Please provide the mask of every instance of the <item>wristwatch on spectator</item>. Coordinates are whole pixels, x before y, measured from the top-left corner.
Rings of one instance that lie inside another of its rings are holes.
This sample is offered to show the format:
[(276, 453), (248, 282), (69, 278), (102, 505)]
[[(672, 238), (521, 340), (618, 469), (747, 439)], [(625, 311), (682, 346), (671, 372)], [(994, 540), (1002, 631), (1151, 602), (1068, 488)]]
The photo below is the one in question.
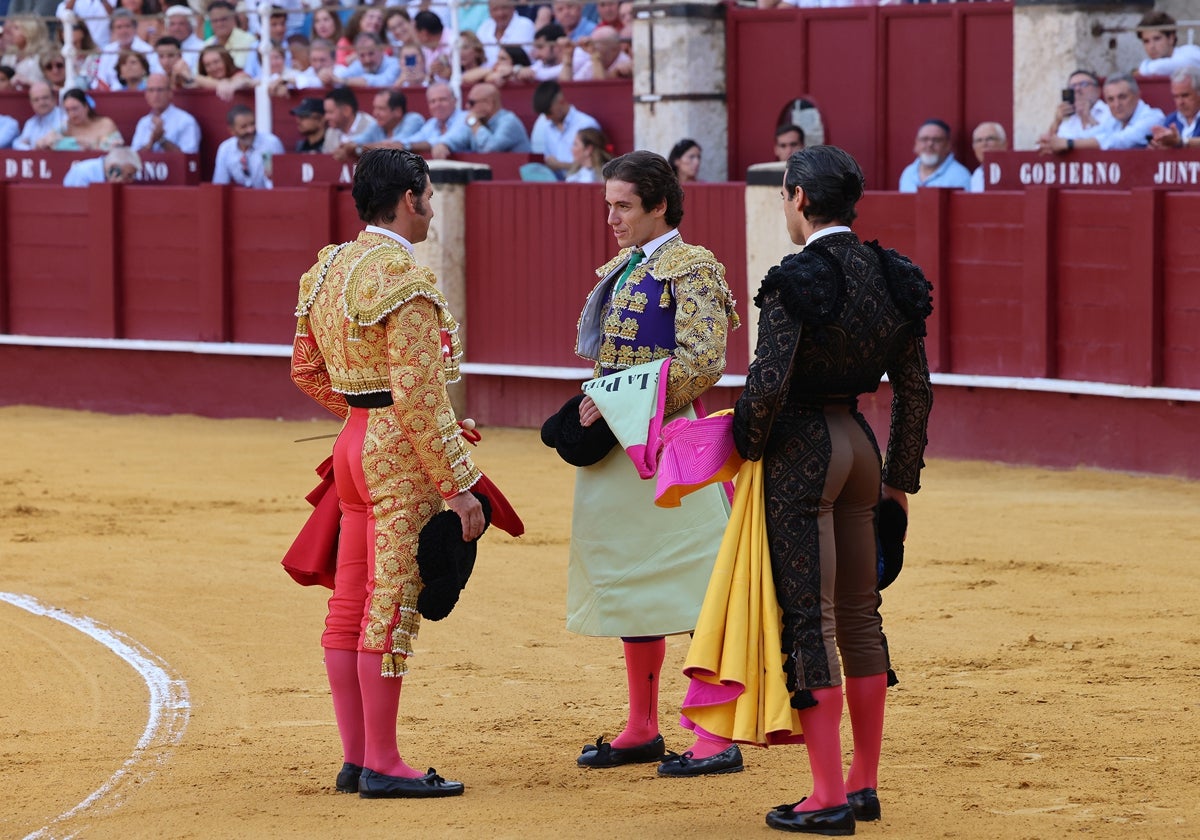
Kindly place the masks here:
[(473, 127), (479, 123), (478, 118), (474, 115), (469, 115), (466, 120), (466, 124)]

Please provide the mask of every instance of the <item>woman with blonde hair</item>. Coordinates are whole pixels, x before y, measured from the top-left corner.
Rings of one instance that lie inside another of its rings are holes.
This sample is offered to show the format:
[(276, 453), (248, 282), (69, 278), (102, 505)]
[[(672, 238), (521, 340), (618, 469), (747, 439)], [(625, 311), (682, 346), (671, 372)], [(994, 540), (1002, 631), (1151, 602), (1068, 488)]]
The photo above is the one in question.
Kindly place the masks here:
[(607, 138), (601, 130), (594, 128), (584, 128), (577, 132), (572, 146), (573, 162), (565, 180), (572, 183), (599, 183), (603, 181), (602, 172), (603, 166), (614, 157), (609, 150)]
[(483, 45), (476, 33), (465, 31), (460, 33), (458, 44), (458, 53), (462, 74), (462, 84), (471, 85), (485, 80), (491, 70), (486, 61), (486, 53)]
[(1, 64), (14, 68), (16, 72), (13, 78), (14, 85), (25, 89), (33, 83), (45, 81), (41, 66), (42, 55), (50, 51), (50, 40), (47, 27), (41, 19), (32, 15), (15, 15), (7, 18), (3, 28)]

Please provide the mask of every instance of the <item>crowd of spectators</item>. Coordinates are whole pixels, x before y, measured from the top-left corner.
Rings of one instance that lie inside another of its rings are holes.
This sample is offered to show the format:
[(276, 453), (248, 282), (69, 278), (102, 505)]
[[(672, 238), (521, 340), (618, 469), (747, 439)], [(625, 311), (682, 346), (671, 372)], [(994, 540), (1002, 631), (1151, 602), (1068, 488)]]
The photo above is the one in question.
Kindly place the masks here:
[[(195, 120), (171, 102), (175, 91), (192, 88), (212, 91), (226, 103), (265, 77), (271, 94), (300, 99), (291, 111), (300, 140), (292, 151), (321, 153), (352, 162), (367, 149), (390, 144), (439, 158), (467, 152), (531, 152), (544, 155), (545, 166), (557, 180), (590, 181), (613, 150), (597, 121), (569, 104), (558, 82), (631, 77), (632, 2), (559, 0), (543, 5), (520, 5), (513, 0), (490, 0), (460, 6), (457, 35), (450, 31), (447, 5), (413, 0), (406, 5), (308, 6), (305, 0), (277, 0), (265, 22), (242, 0), (60, 0), (56, 13), (73, 12), (75, 24), (20, 13), (5, 18), (0, 47), (0, 86), (27, 91), (33, 114), (24, 124), (0, 115), (0, 148), (101, 151), (128, 144), (135, 152), (199, 151), (200, 130)], [(1083, 68), (1071, 74), (1050, 126), (1037, 145), (1046, 155), (1080, 149), (1175, 148), (1200, 144), (1197, 122), (1200, 99), (1200, 47), (1178, 43), (1175, 20), (1163, 12), (1150, 12), (1136, 28), (1147, 57), (1134, 72), (1102, 78)], [(898, 188), (907, 192), (927, 185), (981, 190), (982, 166), (973, 173), (954, 158), (952, 128), (941, 119), (929, 119), (918, 128), (913, 161), (902, 173)], [(221, 177), (232, 183), (269, 186), (269, 157), (281, 143), (271, 134), (260, 135), (241, 107), (228, 110), (229, 138)], [(111, 119), (96, 112), (91, 91), (143, 91), (149, 109), (130, 138), (124, 137)], [(1139, 75), (1170, 75), (1176, 110), (1168, 116), (1139, 99)], [(670, 151), (670, 161), (684, 183), (698, 179), (702, 152), (699, 141), (687, 138)], [(537, 84), (532, 103), (537, 122), (528, 127), (503, 103), (506, 84)], [(1004, 126), (988, 121), (974, 128), (971, 146), (981, 164), (986, 153), (1008, 148)], [(775, 151), (780, 160), (804, 144), (803, 130), (792, 124), (776, 128)], [(405, 90), (424, 91), (429, 115), (409, 111)], [(360, 109), (353, 88), (378, 89), (369, 112)], [(457, 69), (465, 92), (461, 103), (448, 85)], [(259, 43), (265, 36), (271, 48), (260, 62)], [(262, 159), (258, 168), (242, 162), (256, 154)]]

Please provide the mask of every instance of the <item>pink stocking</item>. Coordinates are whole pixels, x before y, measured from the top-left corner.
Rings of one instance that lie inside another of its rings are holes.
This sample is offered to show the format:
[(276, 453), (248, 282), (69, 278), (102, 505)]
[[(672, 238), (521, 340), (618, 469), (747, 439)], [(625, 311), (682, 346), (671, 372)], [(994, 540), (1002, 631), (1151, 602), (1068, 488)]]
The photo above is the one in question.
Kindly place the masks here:
[(362, 766), (385, 775), (413, 778), (423, 775), (405, 763), (399, 753), (397, 745), (397, 720), (402, 678), (381, 676), (382, 653), (359, 652), (357, 656), (358, 679), (362, 695), (363, 716), (365, 724), (365, 754)]
[(627, 748), (643, 744), (653, 739), (659, 734), (658, 715), (658, 702), (660, 673), (665, 654), (665, 638), (658, 638), (634, 641), (625, 639), (624, 646), (629, 696), (629, 713), (625, 729), (611, 744), (618, 748)]
[(342, 743), (343, 761), (362, 767), (364, 757), (364, 729), (362, 697), (359, 688), (357, 665), (358, 651), (325, 648), (325, 664), (333, 701), (336, 720)]
[(798, 711), (804, 735), (813, 781), (813, 793), (795, 810), (800, 811), (820, 810), (846, 804), (846, 794), (842, 773), (842, 759), (840, 737), (840, 725), (843, 704), (841, 685), (826, 688), (816, 689), (811, 692), (818, 705)]
[(846, 700), (852, 725), (854, 750), (845, 788), (848, 793), (867, 788), (878, 788), (878, 771), (883, 733), (884, 714), (887, 684), (887, 673), (864, 677), (846, 678), (845, 683)]
[(696, 741), (684, 752), (691, 752), (693, 759), (705, 759), (722, 752), (732, 745), (733, 741), (709, 734), (698, 735)]

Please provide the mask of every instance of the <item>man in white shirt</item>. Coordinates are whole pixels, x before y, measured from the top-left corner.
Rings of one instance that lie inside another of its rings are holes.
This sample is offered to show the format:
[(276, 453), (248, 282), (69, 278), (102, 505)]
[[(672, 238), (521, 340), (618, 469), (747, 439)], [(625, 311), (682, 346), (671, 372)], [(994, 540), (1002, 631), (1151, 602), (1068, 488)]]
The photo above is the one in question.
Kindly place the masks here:
[(199, 55), (205, 45), (204, 41), (195, 34), (193, 14), (188, 6), (176, 5), (168, 7), (165, 13), (165, 25), (167, 34), (178, 41), (181, 54), (193, 74), (197, 71)]
[(131, 184), (136, 180), (141, 170), (141, 159), (135, 150), (125, 146), (117, 146), (102, 157), (76, 161), (72, 163), (63, 180), (63, 187), (85, 187), (95, 183), (116, 183)]
[(173, 90), (166, 74), (152, 74), (148, 77), (145, 97), (151, 111), (139, 120), (136, 126), (131, 145), (136, 151), (199, 153), (201, 131), (197, 122), (191, 115), (172, 104)]
[(632, 77), (633, 65), (631, 56), (623, 50), (618, 31), (611, 26), (598, 26), (591, 35), (583, 38), (576, 44), (567, 40), (563, 46), (562, 60), (563, 68), (560, 81), (581, 81)]
[[(513, 79), (530, 82), (539, 82), (559, 79), (564, 70), (563, 45), (570, 42), (562, 27), (554, 22), (539, 28), (535, 35), (532, 52), (533, 62), (530, 66), (514, 68)], [(587, 56), (580, 55), (581, 60)]]
[(1157, 149), (1179, 148), (1200, 146), (1200, 73), (1200, 68), (1186, 67), (1175, 71), (1171, 78), (1171, 92), (1177, 110), (1166, 117), (1162, 125), (1152, 127), (1151, 131), (1153, 138), (1150, 143), (1151, 147)]
[(1200, 67), (1200, 47), (1192, 44), (1177, 45), (1176, 21), (1171, 15), (1161, 11), (1152, 11), (1145, 14), (1139, 22), (1137, 32), (1147, 56), (1140, 64), (1137, 71), (1139, 75), (1170, 75), (1180, 68), (1187, 66)]
[(1064, 90), (1064, 99), (1059, 105), (1048, 132), (1064, 139), (1077, 139), (1096, 135), (1100, 130), (1100, 126), (1111, 116), (1108, 107), (1101, 99), (1101, 84), (1098, 76), (1090, 71), (1078, 69), (1069, 76), (1067, 86)]
[(343, 143), (359, 143), (363, 135), (377, 123), (371, 115), (359, 110), (356, 96), (350, 88), (340, 87), (327, 92), (324, 98), (324, 111), (327, 131), (337, 138), (330, 141), (335, 149)]
[(984, 192), (985, 188), (984, 169), (985, 155), (990, 152), (1003, 151), (1007, 149), (1007, 137), (1003, 126), (996, 122), (985, 122), (976, 127), (972, 135), (972, 149), (980, 164), (972, 173), (969, 192)]
[(58, 6), (55, 12), (55, 17), (60, 17), (64, 10), (73, 11), (77, 19), (86, 25), (97, 48), (102, 49), (110, 42), (110, 28), (109, 17), (119, 5), (118, 0), (64, 0)]
[(601, 128), (593, 117), (578, 110), (568, 102), (558, 82), (546, 81), (537, 87), (533, 96), (533, 109), (539, 115), (534, 124), (531, 136), (532, 152), (544, 154), (544, 163), (558, 174), (560, 178), (573, 163), (573, 144), (578, 131), (585, 128)]
[(1038, 149), (1045, 153), (1057, 153), (1069, 151), (1076, 148), (1111, 150), (1146, 148), (1154, 126), (1162, 123), (1164, 116), (1161, 110), (1149, 106), (1141, 100), (1137, 83), (1130, 74), (1119, 74), (1107, 77), (1103, 89), (1104, 98), (1112, 115), (1101, 124), (1099, 132), (1093, 136), (1074, 139), (1045, 135), (1038, 141)]
[(293, 83), (294, 87), (299, 90), (308, 89), (334, 87), (338, 82), (338, 74), (339, 68), (335, 60), (336, 47), (328, 41), (318, 38), (311, 42), (309, 50), (309, 66), (304, 70), (298, 73)]
[(516, 45), (528, 50), (534, 39), (535, 29), (533, 21), (515, 12), (515, 4), (509, 0), (488, 0), (489, 18), (480, 25), (476, 33), (484, 47), (486, 56), (486, 63), (490, 67), (495, 63), (501, 44)]
[(271, 157), (284, 152), (282, 144), (275, 135), (267, 133), (257, 134), (254, 112), (247, 106), (239, 104), (233, 106), (228, 113), (227, 122), (232, 136), (218, 146), (212, 182), (216, 184), (227, 184), (232, 183), (251, 188), (273, 188), (268, 173)]
[(116, 72), (119, 53), (123, 50), (132, 50), (140, 53), (146, 57), (149, 64), (151, 73), (161, 73), (162, 69), (153, 47), (148, 43), (137, 36), (136, 21), (132, 13), (123, 7), (114, 11), (110, 19), (110, 28), (112, 40), (102, 49), (94, 87), (106, 86), (110, 89), (120, 89), (120, 83), (117, 78)]
[(66, 118), (64, 110), (56, 104), (57, 100), (50, 86), (42, 81), (30, 86), (29, 97), (34, 115), (27, 120), (19, 135), (13, 143), (13, 148), (19, 150), (33, 150), (36, 142), (48, 133), (61, 130)]

